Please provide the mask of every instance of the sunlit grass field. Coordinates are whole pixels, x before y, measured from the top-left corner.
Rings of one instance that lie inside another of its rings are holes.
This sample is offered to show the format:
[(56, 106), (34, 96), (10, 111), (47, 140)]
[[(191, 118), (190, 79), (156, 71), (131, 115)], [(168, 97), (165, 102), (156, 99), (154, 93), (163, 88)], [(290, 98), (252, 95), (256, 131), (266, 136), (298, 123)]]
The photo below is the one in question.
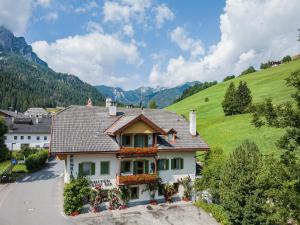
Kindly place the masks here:
[[(254, 141), (259, 147), (261, 151), (267, 153), (281, 151), (276, 148), (275, 143), (282, 134), (283, 130), (268, 127), (256, 128), (251, 124), (251, 114), (231, 116), (224, 116), (221, 104), (223, 100), (225, 92), (231, 81), (237, 85), (240, 80), (246, 81), (252, 93), (254, 103), (259, 102), (267, 98), (272, 98), (275, 104), (286, 101), (292, 101), (291, 94), (296, 90), (286, 85), (286, 78), (294, 71), (300, 69), (300, 59), (286, 64), (242, 76), (226, 82), (224, 82), (197, 93), (179, 102), (167, 107), (167, 109), (186, 116), (188, 118), (189, 109), (197, 109), (197, 129), (200, 133), (202, 137), (211, 147), (218, 146), (222, 147), (227, 154), (233, 151), (243, 140), (248, 139)], [(210, 100), (205, 102), (206, 97)]]

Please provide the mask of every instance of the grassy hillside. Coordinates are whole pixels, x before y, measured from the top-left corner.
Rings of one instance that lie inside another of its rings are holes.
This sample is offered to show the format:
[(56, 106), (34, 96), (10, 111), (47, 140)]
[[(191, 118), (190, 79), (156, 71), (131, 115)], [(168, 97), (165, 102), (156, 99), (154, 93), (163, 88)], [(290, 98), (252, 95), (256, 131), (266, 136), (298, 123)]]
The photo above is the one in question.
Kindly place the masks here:
[[(280, 137), (283, 132), (283, 130), (276, 129), (267, 127), (263, 127), (259, 129), (256, 128), (250, 123), (252, 115), (248, 114), (225, 117), (222, 108), (221, 103), (224, 97), (225, 92), (231, 81), (233, 81), (237, 85), (240, 80), (246, 81), (252, 92), (253, 100), (255, 102), (259, 102), (266, 98), (272, 98), (275, 103), (291, 100), (291, 95), (295, 90), (286, 86), (286, 82), (285, 79), (294, 71), (300, 69), (300, 59), (280, 66), (253, 73), (225, 82), (219, 84), (202, 91), (166, 108), (179, 114), (184, 114), (188, 119), (188, 113), (190, 109), (197, 109), (197, 129), (203, 138), (211, 147), (216, 146), (221, 146), (227, 154), (229, 153), (245, 139), (249, 139), (255, 141), (263, 152), (267, 152), (276, 151), (275, 141)], [(209, 97), (209, 101), (205, 102), (205, 97)]]

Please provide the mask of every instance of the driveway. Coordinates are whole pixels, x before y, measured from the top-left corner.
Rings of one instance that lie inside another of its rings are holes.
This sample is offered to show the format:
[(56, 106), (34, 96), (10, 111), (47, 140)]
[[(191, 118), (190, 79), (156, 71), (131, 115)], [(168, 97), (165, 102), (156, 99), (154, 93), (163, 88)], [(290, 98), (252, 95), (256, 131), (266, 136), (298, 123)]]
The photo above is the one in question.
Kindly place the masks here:
[(63, 170), (63, 162), (59, 161), (50, 161), (47, 167), (42, 170), (24, 177), (21, 181), (3, 186), (0, 191), (0, 225), (41, 225), (43, 224), (48, 225), (68, 225), (73, 224), (70, 219), (62, 215), (62, 200), (63, 180), (62, 176)]
[(186, 203), (178, 202), (180, 203), (166, 204), (162, 204), (155, 206), (138, 206), (129, 208), (125, 210), (105, 211), (95, 214), (85, 214), (74, 218), (73, 220), (76, 224), (81, 225), (109, 225), (113, 224), (118, 225), (172, 225), (219, 225), (215, 219), (210, 216), (202, 210), (197, 208), (190, 203)]

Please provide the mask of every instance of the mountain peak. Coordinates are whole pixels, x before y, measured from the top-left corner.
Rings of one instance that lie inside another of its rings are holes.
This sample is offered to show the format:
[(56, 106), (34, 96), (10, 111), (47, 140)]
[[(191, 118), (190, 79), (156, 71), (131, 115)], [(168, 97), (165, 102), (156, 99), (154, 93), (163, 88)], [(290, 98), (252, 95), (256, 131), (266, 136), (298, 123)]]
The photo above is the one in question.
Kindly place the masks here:
[(13, 33), (5, 27), (4, 26), (0, 26), (0, 53), (1, 51), (8, 52), (12, 52), (22, 56), (28, 60), (36, 63), (42, 66), (48, 67), (47, 63), (40, 59), (37, 55), (37, 54), (32, 51), (32, 47), (26, 43), (26, 41), (24, 37), (15, 37)]

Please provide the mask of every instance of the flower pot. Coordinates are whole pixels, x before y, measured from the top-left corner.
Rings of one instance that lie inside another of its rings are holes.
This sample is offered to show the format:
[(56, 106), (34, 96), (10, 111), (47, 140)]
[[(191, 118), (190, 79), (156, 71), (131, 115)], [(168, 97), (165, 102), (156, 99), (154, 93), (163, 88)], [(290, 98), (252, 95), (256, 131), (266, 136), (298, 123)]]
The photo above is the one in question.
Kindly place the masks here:
[(183, 196), (182, 201), (188, 202), (192, 200), (191, 199), (186, 197), (184, 197)]
[(75, 211), (71, 213), (71, 216), (77, 216), (81, 213), (79, 211)]
[(120, 207), (119, 205), (119, 210), (127, 209), (128, 207), (125, 205), (121, 205)]
[(159, 203), (155, 200), (150, 200), (149, 204), (150, 203), (152, 205), (157, 205)]

